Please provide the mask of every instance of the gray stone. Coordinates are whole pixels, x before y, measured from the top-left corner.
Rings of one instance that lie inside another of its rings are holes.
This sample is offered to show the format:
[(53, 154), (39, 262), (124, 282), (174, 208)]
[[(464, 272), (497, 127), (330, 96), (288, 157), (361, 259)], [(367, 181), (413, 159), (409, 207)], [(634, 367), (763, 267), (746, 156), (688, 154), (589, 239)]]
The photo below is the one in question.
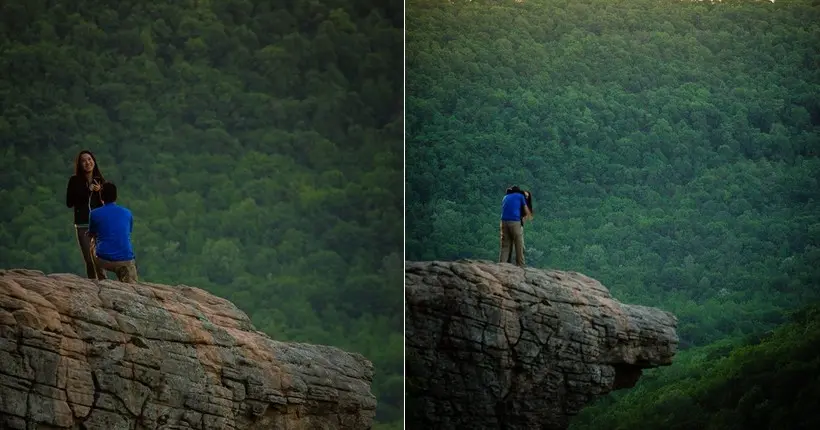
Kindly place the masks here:
[(657, 309), (620, 303), (597, 281), (579, 273), (519, 267), (483, 261), (462, 260), (454, 262), (405, 262), (405, 293), (407, 393), (406, 428), (465, 429), (529, 429), (562, 430), (568, 427), (569, 419), (595, 398), (614, 390), (633, 386), (640, 376), (642, 369), (670, 365), (677, 349), (676, 318), (670, 313)]
[(370, 390), (374, 366), (362, 356), (328, 346), (277, 342), (255, 329), (246, 314), (226, 300), (189, 286), (173, 287), (151, 283), (125, 284), (110, 280), (96, 282), (73, 275), (59, 274), (45, 275), (40, 271), (0, 269), (0, 429), (40, 428), (102, 430), (194, 429), (198, 430), (293, 429), (370, 429), (375, 414), (376, 400)]

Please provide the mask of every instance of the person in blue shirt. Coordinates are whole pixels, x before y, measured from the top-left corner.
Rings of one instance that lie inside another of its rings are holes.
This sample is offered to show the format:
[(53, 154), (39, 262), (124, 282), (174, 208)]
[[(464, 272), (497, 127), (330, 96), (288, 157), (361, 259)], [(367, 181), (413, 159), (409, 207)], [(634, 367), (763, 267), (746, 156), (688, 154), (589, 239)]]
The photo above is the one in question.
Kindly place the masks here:
[(116, 204), (117, 196), (117, 188), (113, 183), (107, 182), (102, 185), (100, 195), (103, 205), (91, 211), (89, 215), (89, 225), (88, 229), (89, 235), (95, 237), (96, 245), (94, 254), (96, 265), (101, 268), (116, 273), (119, 282), (134, 283), (138, 281), (135, 256), (131, 242), (131, 236), (133, 229), (133, 217), (131, 211)]
[(527, 199), (517, 186), (509, 187), (502, 201), (502, 209), (500, 230), (501, 232), (501, 250), (499, 260), (502, 263), (509, 262), (513, 248), (515, 248), (515, 258), (517, 266), (523, 267), (525, 263), (523, 248), (524, 248), (523, 231), (523, 220), (532, 219), (532, 214), (528, 206)]

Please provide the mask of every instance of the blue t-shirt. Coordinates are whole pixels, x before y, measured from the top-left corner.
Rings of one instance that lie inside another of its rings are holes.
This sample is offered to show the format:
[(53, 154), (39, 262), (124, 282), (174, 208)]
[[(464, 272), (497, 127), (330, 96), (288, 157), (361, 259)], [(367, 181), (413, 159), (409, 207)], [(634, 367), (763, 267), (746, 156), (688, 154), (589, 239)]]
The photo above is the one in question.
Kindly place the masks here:
[(89, 232), (96, 233), (96, 256), (104, 260), (111, 261), (129, 261), (135, 258), (130, 238), (133, 228), (133, 218), (130, 211), (113, 203), (107, 203), (103, 206), (92, 210), (89, 217)]
[(526, 200), (523, 194), (517, 192), (505, 195), (502, 201), (502, 210), (501, 221), (521, 221), (522, 217), (522, 209), (526, 204)]

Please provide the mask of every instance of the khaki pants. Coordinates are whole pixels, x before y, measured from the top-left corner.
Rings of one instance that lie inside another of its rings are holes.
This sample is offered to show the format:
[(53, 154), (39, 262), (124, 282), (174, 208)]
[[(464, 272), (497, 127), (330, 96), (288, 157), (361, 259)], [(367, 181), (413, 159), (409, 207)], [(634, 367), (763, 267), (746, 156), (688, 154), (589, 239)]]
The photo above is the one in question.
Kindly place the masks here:
[(75, 225), (75, 230), (77, 239), (86, 267), (87, 277), (90, 279), (105, 279), (107, 278), (104, 270), (95, 264), (95, 258), (91, 257), (95, 255), (95, 240), (86, 235), (87, 230), (87, 226), (79, 226)]
[(135, 260), (114, 262), (101, 259), (95, 256), (95, 261), (98, 268), (114, 272), (120, 282), (129, 283), (134, 283), (138, 282), (137, 270)]
[(513, 246), (515, 249), (516, 266), (525, 266), (524, 251), (523, 226), (520, 221), (501, 221), (500, 229), (501, 233), (501, 250), (499, 260), (502, 263), (507, 263), (510, 259)]

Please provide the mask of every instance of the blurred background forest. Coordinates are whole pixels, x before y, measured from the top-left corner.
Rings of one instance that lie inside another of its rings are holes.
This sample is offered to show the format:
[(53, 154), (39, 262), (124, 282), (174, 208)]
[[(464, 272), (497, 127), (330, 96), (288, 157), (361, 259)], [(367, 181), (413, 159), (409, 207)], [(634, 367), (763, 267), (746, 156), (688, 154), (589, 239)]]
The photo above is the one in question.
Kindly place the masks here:
[(362, 354), (375, 363), (373, 391), (378, 398), (377, 429), (401, 429), (403, 349), (402, 316), (403, 164), (403, 6), (401, 1), (342, 0), (95, 1), (12, 0), (0, 3), (0, 267), (85, 274), (84, 265), (74, 236), (72, 210), (65, 206), (66, 183), (73, 172), (73, 158), (83, 148), (94, 152), (105, 178), (119, 185), (119, 203), (131, 209), (135, 217), (133, 241), (142, 280), (196, 286), (231, 300), (251, 317), (256, 326), (275, 339), (333, 345)]
[(574, 429), (693, 428), (820, 428), (818, 402), (820, 317), (810, 304), (820, 296), (820, 0), (694, 2), (643, 0), (583, 0), (465, 1), (409, 0), (407, 6), (407, 133), (406, 150), (407, 260), (498, 259), (500, 204), (505, 188), (515, 183), (533, 192), (535, 219), (525, 226), (526, 258), (529, 266), (579, 271), (600, 280), (622, 302), (660, 307), (678, 316), (682, 351), (673, 366), (647, 372), (635, 389), (614, 393), (583, 412), (573, 423)]

